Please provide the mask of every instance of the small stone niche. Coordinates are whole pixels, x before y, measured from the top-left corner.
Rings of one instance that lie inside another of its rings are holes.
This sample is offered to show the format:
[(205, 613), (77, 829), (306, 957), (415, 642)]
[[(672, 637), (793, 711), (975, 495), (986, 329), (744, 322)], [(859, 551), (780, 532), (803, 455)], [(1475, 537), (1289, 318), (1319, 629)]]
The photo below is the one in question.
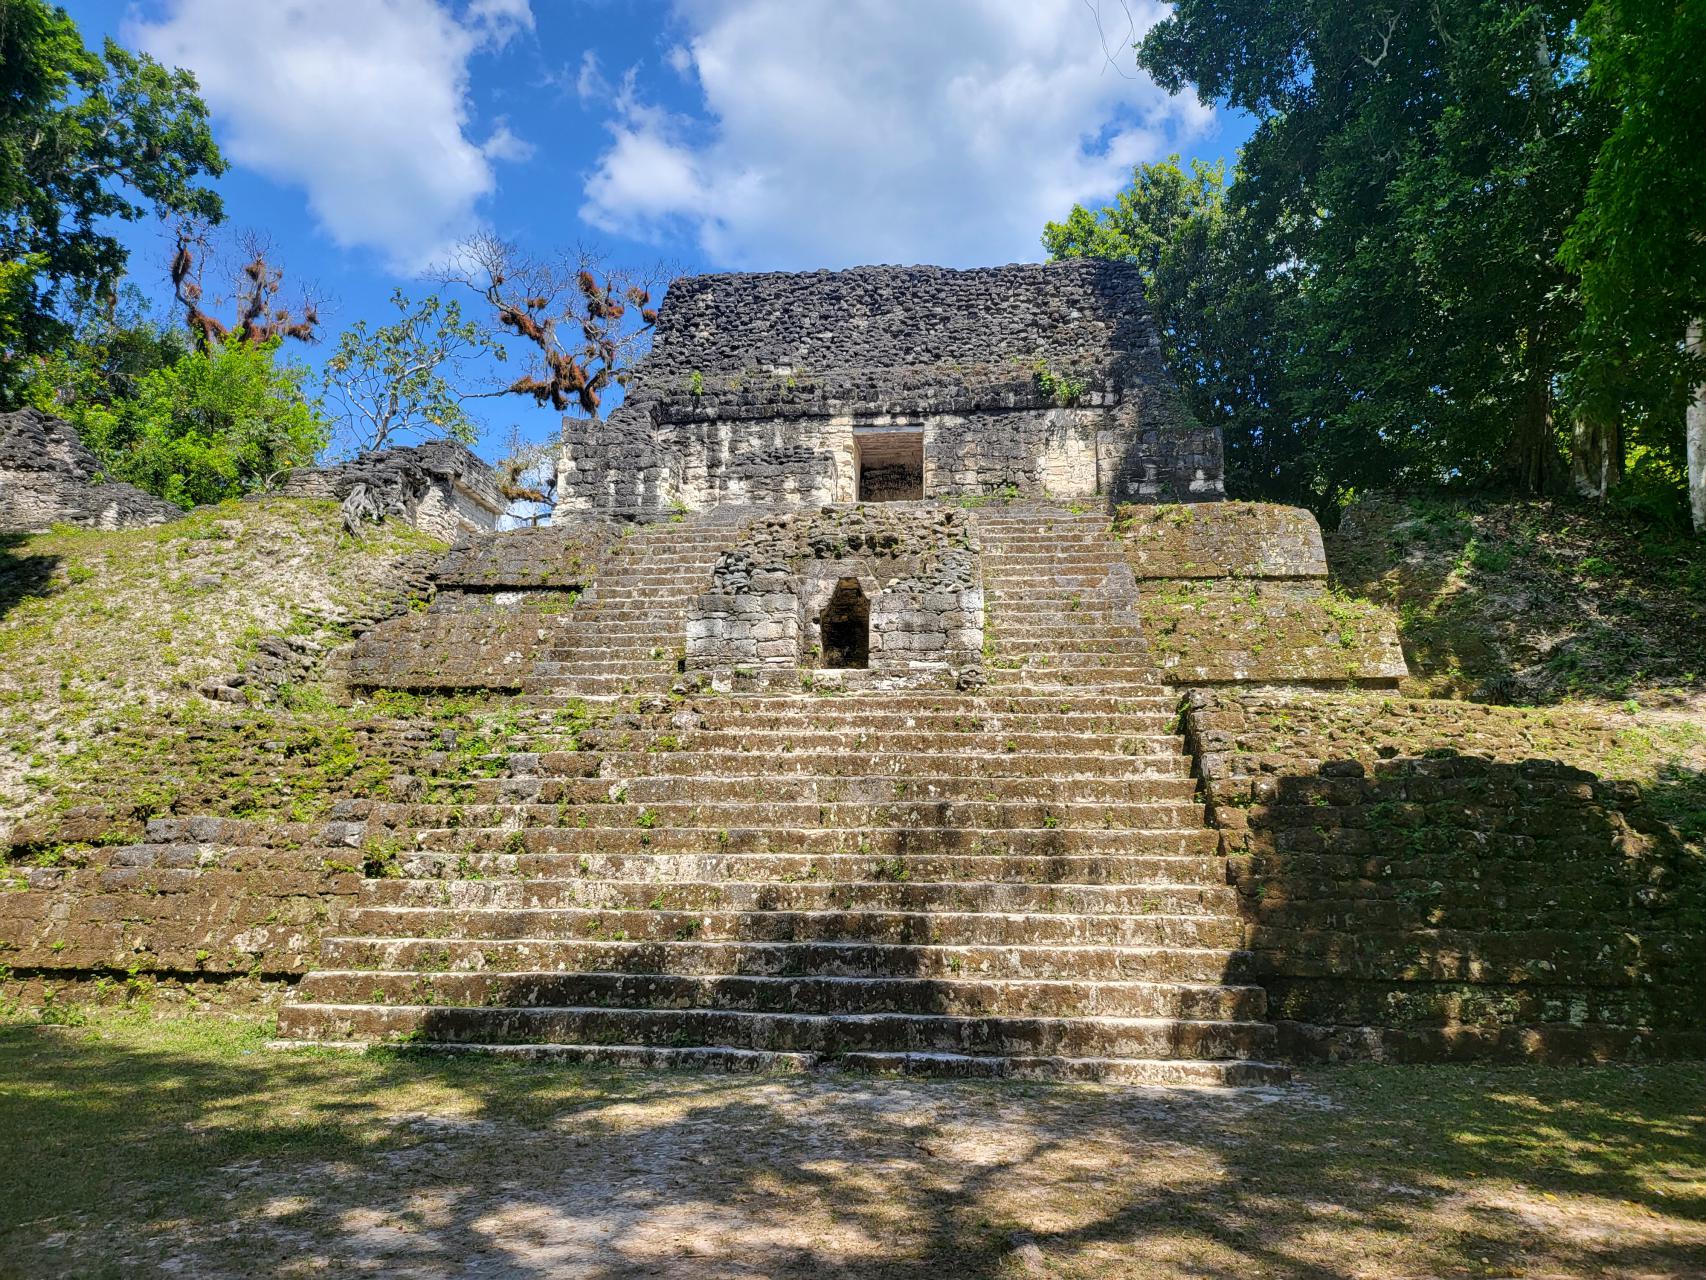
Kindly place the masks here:
[(922, 431), (916, 428), (907, 430), (880, 429), (855, 432), (855, 441), (858, 475), (858, 499), (862, 502), (892, 502), (921, 500), (924, 495), (924, 455)]
[(958, 509), (924, 510), (910, 506), (835, 507), (769, 516), (752, 523), (714, 567), (709, 590), (696, 598), (687, 625), (685, 668), (718, 688), (796, 682), (803, 678), (838, 681), (843, 687), (910, 687), (981, 679), (984, 604), (978, 553), (969, 520)]
[(821, 665), (826, 668), (848, 668), (865, 669), (869, 667), (871, 605), (855, 577), (844, 577), (838, 580), (828, 603), (820, 616)]

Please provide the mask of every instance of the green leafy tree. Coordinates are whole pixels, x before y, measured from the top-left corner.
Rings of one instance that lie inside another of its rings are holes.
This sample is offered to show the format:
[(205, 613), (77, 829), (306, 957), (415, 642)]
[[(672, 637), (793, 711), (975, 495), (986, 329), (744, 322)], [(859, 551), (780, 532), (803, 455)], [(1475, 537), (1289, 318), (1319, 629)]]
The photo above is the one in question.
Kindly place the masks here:
[(1084, 257), (1134, 262), (1142, 268), (1142, 277), (1153, 304), (1158, 276), (1170, 251), (1177, 254), (1179, 239), (1200, 223), (1212, 223), (1224, 207), (1225, 165), (1193, 160), (1187, 174), (1176, 152), (1165, 162), (1135, 166), (1132, 184), (1116, 195), (1115, 203), (1093, 212), (1076, 204), (1063, 222), (1046, 224), (1042, 240), (1052, 259)]
[[(1139, 46), (1139, 60), (1164, 86), (1249, 111), (1259, 120), (1227, 202), (1225, 259), (1246, 284), (1245, 315), (1206, 356), (1261, 375), (1248, 398), (1268, 415), (1258, 424), (1275, 465), (1306, 477), (1314, 506), (1328, 509), (1359, 488), (1396, 483), (1501, 480), (1533, 491), (1557, 489), (1564, 480), (1558, 388), (1573, 359), (1580, 300), (1555, 255), (1578, 208), (1608, 115), (1585, 92), (1579, 3), (1518, 5), (1500, 0), (1446, 0), (1387, 9), (1300, 0), (1253, 6), (1222, 0), (1182, 0)], [(1251, 339), (1271, 344), (1259, 359), (1238, 344)]]
[(404, 434), (419, 438), (446, 437), (472, 445), (480, 431), (461, 406), (471, 393), (459, 389), (472, 362), (484, 356), (503, 361), (506, 352), (480, 324), (463, 317), (459, 303), (442, 301), (435, 293), (412, 303), (399, 289), (391, 297), (400, 317), (395, 322), (372, 329), (362, 320), (343, 333), (325, 366), (324, 385), (336, 412), (340, 437), (355, 452), (382, 449)]
[(1193, 161), (1187, 173), (1176, 155), (1162, 163), (1137, 165), (1131, 185), (1112, 204), (1094, 212), (1077, 205), (1063, 222), (1047, 224), (1042, 241), (1052, 257), (1105, 257), (1139, 264), (1169, 365), (1197, 417), (1220, 426), (1225, 437), (1227, 478), (1234, 491), (1313, 506), (1332, 506), (1338, 493), (1322, 465), (1314, 429), (1288, 395), (1287, 357), (1293, 350), (1292, 316), (1300, 302), (1305, 276), (1279, 260), (1271, 240), (1259, 235), (1244, 207), (1230, 199), (1224, 166)]
[[(121, 374), (112, 355), (116, 346), (91, 343), (79, 349), (79, 360), (62, 355), (45, 360), (29, 389), (38, 406), (66, 417), (101, 462), (104, 477), (128, 482), (183, 506), (204, 504), (263, 490), (287, 469), (311, 464), (330, 434), (316, 403), (307, 396), (309, 370), (303, 365), (276, 361), (279, 338), (260, 345), (232, 341), (201, 354), (187, 353), (135, 376)], [(157, 350), (184, 349), (185, 340), (176, 329), (159, 332)], [(136, 355), (154, 338), (134, 331), (125, 340)], [(108, 394), (121, 376), (131, 380), (127, 395)]]
[(147, 374), (172, 366), (191, 352), (185, 332), (152, 319), (146, 298), (133, 286), (125, 286), (108, 304), (90, 304), (72, 312), (73, 334), (68, 341), (33, 360), (25, 375), (23, 398), (36, 407), (76, 422), (94, 409), (113, 410), (120, 402), (135, 396), (140, 382)]
[(64, 340), (68, 327), (61, 310), (66, 304), (113, 291), (126, 263), (124, 247), (103, 225), (108, 219), (135, 220), (151, 210), (219, 219), (220, 198), (198, 180), (224, 171), (193, 76), (107, 41), (100, 55), (86, 48), (74, 21), (62, 9), (34, 0), (0, 0), (0, 265), (29, 264), (29, 283), (11, 285), (10, 330), (0, 351), (0, 404), (16, 398), (19, 375), (31, 358)]
[[(1582, 20), (1589, 42), (1587, 81), (1595, 96), (1616, 110), (1615, 125), (1599, 150), (1583, 207), (1562, 246), (1561, 261), (1580, 273), (1585, 309), (1574, 387), (1601, 475), (1615, 480), (1627, 445), (1675, 485), (1686, 475), (1696, 531), (1706, 532), (1706, 389), (1706, 353), (1700, 348), (1699, 323), (1706, 314), (1706, 148), (1701, 145), (1706, 105), (1706, 6), (1665, 0), (1594, 0)], [(1693, 401), (1686, 430), (1684, 404)]]

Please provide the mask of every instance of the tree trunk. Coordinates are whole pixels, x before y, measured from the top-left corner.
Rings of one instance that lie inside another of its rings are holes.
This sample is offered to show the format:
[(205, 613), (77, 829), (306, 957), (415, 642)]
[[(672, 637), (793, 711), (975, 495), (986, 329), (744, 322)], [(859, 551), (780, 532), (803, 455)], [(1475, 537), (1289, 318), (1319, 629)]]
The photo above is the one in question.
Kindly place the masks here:
[(1614, 420), (1605, 420), (1585, 410), (1577, 410), (1572, 422), (1571, 471), (1574, 488), (1580, 496), (1604, 501), (1610, 492), (1623, 478), (1625, 460), (1620, 425)]
[[(1694, 385), (1686, 417), (1687, 479), (1694, 532), (1706, 537), (1706, 381)], [(1706, 356), (1706, 343), (1703, 339), (1702, 322), (1698, 318), (1689, 324), (1687, 334), (1687, 350), (1691, 355)]]
[(1563, 490), (1565, 470), (1555, 437), (1549, 381), (1542, 371), (1531, 374), (1528, 389), (1519, 408), (1507, 446), (1505, 469), (1508, 480), (1521, 492), (1537, 494), (1554, 494)]

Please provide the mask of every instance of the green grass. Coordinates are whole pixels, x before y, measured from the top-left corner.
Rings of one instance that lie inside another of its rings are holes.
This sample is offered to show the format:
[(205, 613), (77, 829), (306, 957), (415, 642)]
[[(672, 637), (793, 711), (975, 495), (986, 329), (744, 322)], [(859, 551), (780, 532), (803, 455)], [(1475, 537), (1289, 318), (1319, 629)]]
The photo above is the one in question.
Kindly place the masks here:
[(1584, 1069), (1352, 1066), (1307, 1071), (1295, 1087), (1253, 1095), (956, 1082), (646, 1074), (388, 1052), (268, 1051), (261, 1021), (107, 1014), (83, 1026), (0, 1028), (0, 1276), (155, 1274), (168, 1260), (194, 1276), (292, 1274), (292, 1267), (390, 1271), (410, 1260), (423, 1275), (459, 1275), (474, 1255), (514, 1264), (517, 1274), (640, 1275), (687, 1247), (765, 1275), (1011, 1275), (1015, 1232), (1034, 1239), (1052, 1276), (1687, 1275), (1706, 1247), (1706, 1065), (1676, 1064)]

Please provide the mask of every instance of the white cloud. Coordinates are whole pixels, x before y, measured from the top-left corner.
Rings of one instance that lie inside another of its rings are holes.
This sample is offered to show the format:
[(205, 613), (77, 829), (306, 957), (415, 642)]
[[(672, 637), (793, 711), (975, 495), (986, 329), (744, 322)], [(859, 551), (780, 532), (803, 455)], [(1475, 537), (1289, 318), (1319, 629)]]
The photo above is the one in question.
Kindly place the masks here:
[[(620, 97), (609, 124), (611, 141), (585, 182), (582, 217), (604, 230), (660, 238), (686, 230), (719, 265), (742, 267), (836, 266), (857, 262), (995, 263), (1039, 258), (1041, 226), (1079, 201), (1106, 197), (1125, 181), (1135, 161), (1158, 158), (1207, 125), (1211, 114), (1191, 96), (1171, 98), (1132, 67), (1124, 13), (1105, 23), (1119, 66), (1112, 65), (1085, 0), (740, 0), (673, 0), (683, 38), (665, 60), (699, 86), (708, 123), (649, 106), (631, 89)], [(1139, 35), (1166, 11), (1156, 0), (1127, 1)]]
[(192, 69), (212, 110), (222, 148), (232, 161), (305, 190), (312, 213), (339, 245), (377, 248), (398, 269), (418, 268), (475, 225), (477, 203), (495, 188), (493, 161), (521, 159), (531, 151), (502, 121), (483, 144), (470, 137), (469, 59), (500, 47), (533, 25), (528, 0), (473, 0), (459, 15), (434, 0), (271, 0), (264, 4), (240, 4), (225, 0), (168, 0), (159, 20), (132, 22), (126, 35), (162, 61)]
[(605, 99), (609, 95), (610, 87), (602, 74), (598, 57), (592, 49), (583, 52), (582, 61), (574, 79), (575, 93), (583, 105)]
[(506, 119), (499, 118), (491, 135), (481, 147), (482, 154), (493, 160), (513, 162), (523, 162), (532, 158), (536, 150), (533, 145), (517, 136), (511, 129)]

